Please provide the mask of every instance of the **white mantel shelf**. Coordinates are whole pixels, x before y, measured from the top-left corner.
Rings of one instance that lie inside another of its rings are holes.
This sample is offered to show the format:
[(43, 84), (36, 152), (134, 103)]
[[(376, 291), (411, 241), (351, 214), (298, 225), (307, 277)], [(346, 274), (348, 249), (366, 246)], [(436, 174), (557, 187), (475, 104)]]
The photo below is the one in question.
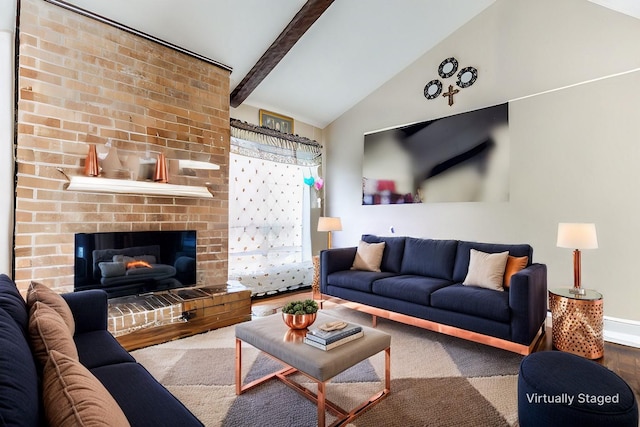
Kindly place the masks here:
[(163, 196), (178, 197), (214, 198), (207, 187), (170, 184), (144, 181), (138, 181), (95, 177), (77, 176), (71, 176), (67, 190), (87, 192), (114, 193)]

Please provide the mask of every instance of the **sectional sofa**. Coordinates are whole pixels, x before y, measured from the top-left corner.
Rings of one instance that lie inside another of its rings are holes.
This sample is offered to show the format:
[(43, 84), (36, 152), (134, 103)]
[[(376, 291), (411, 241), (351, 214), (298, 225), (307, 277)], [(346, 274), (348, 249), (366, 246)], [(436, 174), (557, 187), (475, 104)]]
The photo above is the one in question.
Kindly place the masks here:
[(542, 335), (547, 312), (547, 273), (545, 264), (533, 263), (533, 248), (527, 244), (503, 244), (462, 241), (364, 235), (358, 247), (336, 248), (322, 251), (320, 255), (320, 288), (323, 299), (335, 302), (372, 314), (375, 326), (376, 317), (383, 317), (516, 352), (524, 355), (531, 353)]
[(202, 426), (201, 422), (124, 349), (107, 330), (107, 294), (101, 290), (91, 290), (59, 295), (42, 284), (31, 284), (25, 301), (10, 277), (2, 274), (0, 278), (0, 426), (77, 425), (134, 426)]

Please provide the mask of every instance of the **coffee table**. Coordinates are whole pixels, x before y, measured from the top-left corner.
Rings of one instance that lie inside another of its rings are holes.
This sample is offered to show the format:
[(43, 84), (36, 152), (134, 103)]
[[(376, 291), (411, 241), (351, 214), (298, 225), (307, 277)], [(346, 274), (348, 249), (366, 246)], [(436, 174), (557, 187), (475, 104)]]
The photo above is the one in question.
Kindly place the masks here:
[[(337, 415), (337, 419), (331, 426), (344, 425), (354, 419), (366, 409), (377, 403), (390, 393), (390, 352), (391, 336), (378, 330), (363, 326), (364, 336), (328, 351), (320, 350), (301, 341), (306, 331), (292, 331), (284, 324), (280, 313), (273, 315), (239, 324), (235, 326), (236, 344), (236, 361), (235, 366), (236, 394), (238, 395), (272, 378), (276, 378), (317, 404), (318, 426), (325, 427), (325, 410)], [(384, 388), (362, 404), (350, 411), (343, 409), (326, 398), (326, 384), (335, 376), (362, 361), (382, 351), (385, 351), (385, 369)], [(249, 344), (285, 365), (283, 369), (244, 385), (242, 383), (242, 342)], [(300, 373), (317, 383), (317, 394), (287, 377), (295, 373)], [(315, 324), (321, 324), (339, 319), (319, 311)]]

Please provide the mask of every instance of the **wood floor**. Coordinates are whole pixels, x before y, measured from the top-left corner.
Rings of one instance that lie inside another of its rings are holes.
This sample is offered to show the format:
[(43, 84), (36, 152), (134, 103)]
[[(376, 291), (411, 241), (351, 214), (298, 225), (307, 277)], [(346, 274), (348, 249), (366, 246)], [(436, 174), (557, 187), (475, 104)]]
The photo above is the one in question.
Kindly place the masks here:
[[(634, 391), (637, 400), (640, 402), (640, 349), (607, 342), (605, 342), (604, 356), (596, 361), (616, 373), (626, 381)], [(311, 298), (311, 291), (302, 291), (297, 293), (292, 293), (258, 300), (253, 302), (251, 306), (258, 306), (279, 307), (289, 300)], [(553, 350), (551, 339), (551, 328), (548, 327), (545, 335), (535, 351), (544, 351)]]

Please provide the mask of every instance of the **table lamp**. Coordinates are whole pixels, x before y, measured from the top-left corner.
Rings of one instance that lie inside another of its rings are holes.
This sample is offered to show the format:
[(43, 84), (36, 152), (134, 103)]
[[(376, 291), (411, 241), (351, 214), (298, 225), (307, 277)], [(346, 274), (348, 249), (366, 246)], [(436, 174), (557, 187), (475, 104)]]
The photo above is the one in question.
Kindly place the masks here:
[(591, 223), (558, 223), (557, 245), (558, 247), (574, 249), (573, 255), (574, 271), (574, 288), (570, 290), (571, 293), (579, 295), (585, 295), (585, 290), (581, 288), (581, 254), (580, 249), (594, 249), (598, 248), (597, 238), (595, 224)]
[(331, 249), (331, 245), (332, 239), (331, 233), (334, 231), (341, 231), (342, 229), (341, 221), (339, 217), (320, 217), (318, 223), (317, 231), (322, 232), (328, 232), (328, 249)]

